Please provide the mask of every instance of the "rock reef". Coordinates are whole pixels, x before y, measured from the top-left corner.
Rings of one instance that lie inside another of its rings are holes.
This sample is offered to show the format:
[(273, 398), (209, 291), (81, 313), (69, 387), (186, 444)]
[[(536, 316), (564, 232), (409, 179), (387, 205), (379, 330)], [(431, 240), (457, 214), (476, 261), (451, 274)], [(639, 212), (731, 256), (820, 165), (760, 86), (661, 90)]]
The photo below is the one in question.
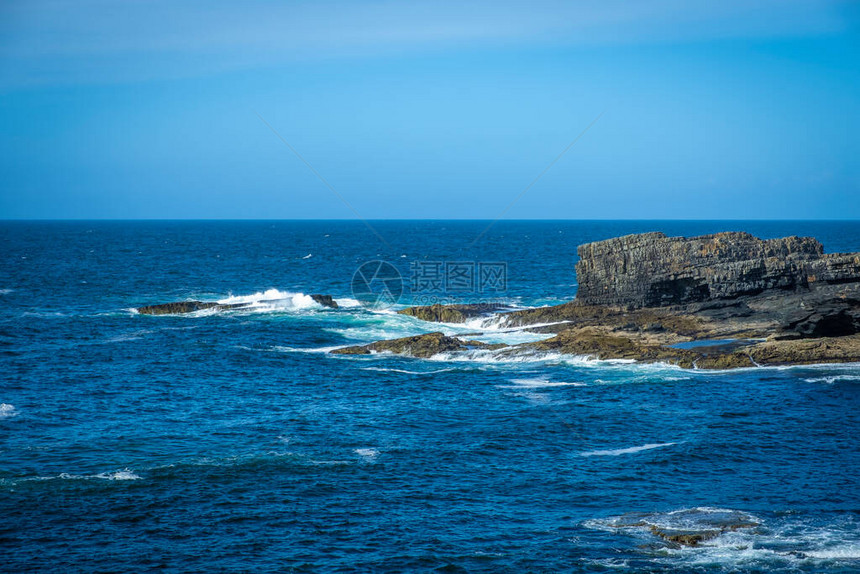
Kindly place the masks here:
[[(247, 303), (229, 304), (214, 302), (206, 302), (194, 300), (157, 304), (140, 307), (136, 309), (138, 313), (148, 315), (162, 315), (185, 314), (208, 309), (222, 310), (239, 309), (251, 306)], [(331, 295), (315, 294), (309, 296), (317, 303), (325, 307), (338, 309), (338, 303), (333, 299)]]
[[(860, 361), (860, 253), (826, 254), (821, 243), (813, 238), (792, 237), (762, 240), (747, 233), (729, 232), (689, 238), (669, 237), (657, 232), (615, 238), (579, 246), (576, 270), (579, 289), (576, 300), (557, 306), (497, 313), (499, 325), (555, 335), (542, 341), (511, 346), (504, 353), (551, 351), (603, 359), (628, 359), (674, 363), (683, 367), (720, 369), (755, 366)], [(488, 313), (462, 304), (407, 308), (400, 312), (428, 321), (455, 323)], [(422, 347), (417, 355), (409, 345), (380, 342), (367, 346), (418, 356), (430, 352)], [(474, 348), (454, 337), (445, 352)]]
[(380, 341), (366, 345), (353, 346), (332, 350), (332, 354), (363, 355), (385, 352), (423, 358), (428, 358), (445, 352), (460, 351), (476, 348), (499, 348), (499, 345), (490, 345), (476, 341), (465, 341), (455, 337), (446, 336), (440, 331), (416, 336)]

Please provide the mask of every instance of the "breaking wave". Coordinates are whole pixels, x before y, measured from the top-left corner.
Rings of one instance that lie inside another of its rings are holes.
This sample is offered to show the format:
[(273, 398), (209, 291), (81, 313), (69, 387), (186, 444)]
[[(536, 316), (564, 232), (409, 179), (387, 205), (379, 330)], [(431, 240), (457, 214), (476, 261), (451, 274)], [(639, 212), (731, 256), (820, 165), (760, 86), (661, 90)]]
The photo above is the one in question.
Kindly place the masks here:
[(231, 296), (218, 300), (219, 304), (234, 305), (243, 305), (242, 310), (271, 311), (297, 310), (323, 308), (311, 296), (303, 293), (281, 291), (276, 289), (270, 289), (263, 292), (259, 292), (249, 295)]

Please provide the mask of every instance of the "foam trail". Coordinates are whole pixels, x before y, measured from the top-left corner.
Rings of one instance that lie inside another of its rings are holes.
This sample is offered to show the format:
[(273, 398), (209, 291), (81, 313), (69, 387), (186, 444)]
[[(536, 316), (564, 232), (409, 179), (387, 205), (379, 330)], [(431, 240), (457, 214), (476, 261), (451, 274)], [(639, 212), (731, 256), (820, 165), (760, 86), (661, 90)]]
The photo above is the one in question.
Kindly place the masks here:
[(555, 382), (546, 377), (538, 377), (534, 378), (511, 379), (511, 382), (520, 387), (537, 388), (550, 387), (573, 386), (586, 386), (585, 383), (577, 382)]
[(435, 374), (452, 371), (455, 368), (448, 368), (429, 371), (412, 371), (403, 369), (389, 368), (369, 367), (365, 367), (360, 369), (363, 370), (381, 372), (393, 372), (406, 374), (419, 375), (426, 375)]
[(617, 456), (625, 454), (631, 454), (653, 449), (670, 446), (677, 443), (671, 442), (669, 443), (653, 443), (640, 446), (611, 450), (597, 450), (580, 453), (580, 456), (586, 457), (595, 456)]
[(833, 384), (837, 382), (850, 381), (860, 381), (860, 375), (846, 375), (842, 375), (826, 376), (827, 377), (807, 378), (803, 380), (806, 382), (814, 383), (823, 382), (829, 384)]

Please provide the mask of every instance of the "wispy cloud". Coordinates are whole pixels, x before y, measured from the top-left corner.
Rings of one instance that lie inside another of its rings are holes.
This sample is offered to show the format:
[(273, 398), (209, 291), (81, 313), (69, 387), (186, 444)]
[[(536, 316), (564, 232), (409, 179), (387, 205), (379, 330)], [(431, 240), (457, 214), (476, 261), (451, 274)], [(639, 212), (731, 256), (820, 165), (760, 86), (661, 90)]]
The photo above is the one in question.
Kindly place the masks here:
[(31, 84), (78, 82), (118, 82), (197, 75), (318, 59), (390, 56), (429, 51), (530, 44), (593, 45), (700, 41), (718, 38), (791, 36), (839, 32), (848, 26), (843, 3), (800, 0), (728, 0), (710, 3), (693, 3), (676, 0), (641, 0), (633, 3), (616, 0), (573, 2), (551, 1), (525, 3), (501, 0), (493, 2), (420, 1), (412, 2), (206, 2), (67, 0), (40, 0), (29, 2), (6, 2), (0, 5), (0, 85), (7, 87)]

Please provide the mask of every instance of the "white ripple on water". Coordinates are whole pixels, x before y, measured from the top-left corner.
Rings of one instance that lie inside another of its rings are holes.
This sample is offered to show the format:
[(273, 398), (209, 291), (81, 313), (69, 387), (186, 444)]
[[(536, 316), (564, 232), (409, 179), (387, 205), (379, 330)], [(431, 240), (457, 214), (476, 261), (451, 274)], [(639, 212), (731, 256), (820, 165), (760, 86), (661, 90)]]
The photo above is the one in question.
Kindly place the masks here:
[(822, 383), (833, 384), (839, 382), (849, 382), (860, 381), (860, 375), (854, 375), (840, 374), (842, 375), (837, 375), (804, 379), (805, 382), (816, 383)]
[(597, 456), (618, 456), (626, 454), (632, 454), (644, 451), (675, 445), (677, 443), (671, 442), (666, 443), (651, 443), (639, 446), (618, 449), (589, 451), (580, 453), (580, 456), (586, 457)]
[(0, 419), (10, 418), (15, 416), (18, 414), (17, 411), (13, 405), (5, 403), (0, 403)]
[(359, 448), (354, 450), (355, 453), (367, 461), (373, 461), (379, 456), (380, 452), (378, 449), (372, 448)]
[(62, 473), (56, 476), (40, 476), (30, 480), (83, 480), (98, 479), (116, 481), (128, 481), (139, 480), (143, 478), (132, 471), (128, 469), (117, 471), (100, 473), (92, 475), (80, 475), (68, 473)]
[(520, 387), (533, 388), (562, 387), (571, 386), (586, 386), (586, 384), (581, 382), (574, 382), (552, 381), (547, 377), (535, 377), (533, 378), (523, 378), (511, 379), (511, 381), (516, 386), (508, 388), (516, 388)]

